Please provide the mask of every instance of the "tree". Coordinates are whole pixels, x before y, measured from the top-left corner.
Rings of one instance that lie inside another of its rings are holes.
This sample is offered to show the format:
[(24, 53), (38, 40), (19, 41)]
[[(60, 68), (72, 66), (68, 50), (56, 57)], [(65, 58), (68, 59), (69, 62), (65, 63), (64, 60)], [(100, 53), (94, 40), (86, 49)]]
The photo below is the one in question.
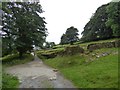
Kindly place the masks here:
[(53, 46), (57, 45), (54, 43), (56, 42), (50, 42), (50, 47), (53, 48)]
[(3, 14), (2, 7), (2, 2), (0, 0), (0, 26), (2, 26), (2, 12)]
[(44, 45), (45, 50), (47, 48), (53, 48), (54, 45), (55, 47), (55, 43), (53, 42), (45, 42), (45, 47)]
[(67, 34), (63, 34), (61, 37), (61, 42), (59, 43), (63, 45), (64, 44), (68, 44), (69, 42), (68, 43), (68, 39), (66, 35)]
[(120, 1), (118, 2), (111, 2), (107, 7), (108, 19), (106, 23), (107, 27), (111, 27), (111, 28), (113, 31), (113, 36), (118, 37), (120, 37)]
[(65, 44), (70, 43), (72, 46), (73, 44), (73, 43), (79, 40), (78, 36), (79, 34), (78, 33), (78, 29), (73, 27), (72, 25), (71, 27), (66, 30), (65, 34), (62, 35), (61, 40), (61, 44)]
[(91, 18), (89, 22), (85, 25), (84, 30), (82, 33), (82, 37), (81, 40), (84, 41), (91, 41), (105, 39), (112, 38), (113, 36), (113, 32), (111, 28), (106, 26), (106, 22), (108, 19), (108, 13), (106, 11), (106, 7), (110, 4), (106, 4), (104, 5), (103, 5), (97, 9), (95, 13)]
[(73, 44), (73, 43), (79, 40), (78, 36), (79, 34), (78, 33), (78, 29), (73, 27), (73, 26), (69, 28), (68, 28), (66, 32), (66, 35), (68, 39), (68, 41), (72, 46)]
[(11, 40), (10, 45), (11, 46), (19, 52), (20, 57), (22, 57), (23, 53), (24, 53), (33, 49), (33, 45), (37, 46), (42, 47), (42, 46), (45, 41), (47, 34), (47, 29), (45, 27), (46, 22), (44, 21), (44, 17), (40, 17), (39, 14), (43, 12), (41, 8), (41, 5), (37, 2), (4, 2), (3, 1), (2, 6), (3, 4), (2, 9), (4, 11), (3, 22), (3, 27), (2, 32), (6, 33), (1, 37), (3, 37), (9, 40), (10, 42)]
[(2, 10), (0, 8), (0, 26), (2, 26)]

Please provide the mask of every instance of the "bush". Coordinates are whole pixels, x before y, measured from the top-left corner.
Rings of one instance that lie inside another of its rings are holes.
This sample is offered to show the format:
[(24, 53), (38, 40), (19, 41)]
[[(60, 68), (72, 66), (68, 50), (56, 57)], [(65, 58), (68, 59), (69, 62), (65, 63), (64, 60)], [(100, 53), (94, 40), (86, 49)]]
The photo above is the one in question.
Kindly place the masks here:
[(19, 58), (19, 55), (17, 54), (11, 54), (13, 55), (8, 55), (3, 57), (2, 60), (2, 62), (3, 64), (8, 62), (12, 62), (14, 60)]

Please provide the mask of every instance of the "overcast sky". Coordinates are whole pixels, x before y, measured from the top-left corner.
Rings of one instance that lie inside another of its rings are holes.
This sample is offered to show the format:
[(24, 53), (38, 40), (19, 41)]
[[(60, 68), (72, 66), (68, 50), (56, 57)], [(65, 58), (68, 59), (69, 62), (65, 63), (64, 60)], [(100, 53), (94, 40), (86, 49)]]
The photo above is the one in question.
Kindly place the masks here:
[(92, 15), (97, 9), (99, 7), (104, 4), (106, 4), (110, 2), (112, 0), (40, 0), (40, 2), (44, 11), (46, 11), (41, 15), (43, 16), (47, 19), (44, 20), (47, 22), (46, 28), (48, 29), (49, 34), (47, 38), (47, 41), (51, 42), (55, 42), (57, 45), (60, 41), (60, 39), (63, 33), (65, 33), (66, 29), (72, 26), (73, 26), (79, 30), (79, 35), (80, 33), (79, 37), (81, 37), (81, 32), (82, 32), (84, 27), (86, 24), (90, 19)]

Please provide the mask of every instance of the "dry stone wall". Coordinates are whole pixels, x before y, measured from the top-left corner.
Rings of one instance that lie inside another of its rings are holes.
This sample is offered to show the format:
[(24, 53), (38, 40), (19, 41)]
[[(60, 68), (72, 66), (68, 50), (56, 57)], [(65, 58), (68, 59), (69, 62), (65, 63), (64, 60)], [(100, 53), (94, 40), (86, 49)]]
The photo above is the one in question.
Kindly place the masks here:
[(98, 49), (105, 48), (111, 48), (115, 47), (116, 48), (120, 47), (120, 40), (115, 40), (117, 41), (109, 42), (97, 43), (93, 44), (89, 44), (87, 47), (88, 50), (91, 51)]

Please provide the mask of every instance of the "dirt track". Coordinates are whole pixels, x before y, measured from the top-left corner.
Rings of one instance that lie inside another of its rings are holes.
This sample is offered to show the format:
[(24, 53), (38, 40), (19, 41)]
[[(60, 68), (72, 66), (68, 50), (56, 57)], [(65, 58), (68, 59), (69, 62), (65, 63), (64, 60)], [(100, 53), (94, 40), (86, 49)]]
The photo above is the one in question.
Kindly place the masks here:
[(34, 61), (32, 61), (28, 63), (20, 65), (13, 66), (6, 69), (6, 72), (13, 75), (18, 77), (20, 82), (20, 86), (18, 87), (23, 88), (75, 88), (72, 83), (64, 78), (59, 72), (55, 72), (53, 71), (54, 69), (47, 66), (36, 56), (35, 57)]

